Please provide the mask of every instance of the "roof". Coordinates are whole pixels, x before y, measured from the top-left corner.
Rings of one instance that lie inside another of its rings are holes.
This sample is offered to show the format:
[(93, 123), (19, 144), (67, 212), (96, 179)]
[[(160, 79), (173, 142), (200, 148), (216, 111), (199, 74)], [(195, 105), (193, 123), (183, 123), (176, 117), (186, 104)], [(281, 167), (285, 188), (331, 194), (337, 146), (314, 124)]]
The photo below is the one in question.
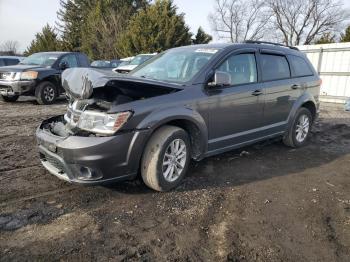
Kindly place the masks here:
[(265, 49), (271, 49), (283, 51), (283, 52), (292, 54), (299, 53), (301, 52), (290, 47), (276, 44), (272, 43), (246, 43), (242, 42), (244, 43), (219, 43), (207, 44), (191, 45), (180, 47), (177, 48), (191, 48), (195, 49), (199, 48), (208, 49), (220, 49), (233, 48), (231, 49), (238, 48), (248, 48), (246, 47)]

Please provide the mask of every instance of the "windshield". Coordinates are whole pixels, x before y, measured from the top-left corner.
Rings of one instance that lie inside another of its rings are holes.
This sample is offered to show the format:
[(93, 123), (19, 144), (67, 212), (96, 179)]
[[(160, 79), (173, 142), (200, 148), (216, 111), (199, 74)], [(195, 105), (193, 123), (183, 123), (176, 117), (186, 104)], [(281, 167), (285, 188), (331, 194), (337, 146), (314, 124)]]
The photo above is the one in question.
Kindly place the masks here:
[(155, 55), (139, 55), (137, 56), (128, 64), (133, 65), (140, 65), (146, 61), (154, 56)]
[(186, 48), (184, 49), (176, 49), (170, 50), (159, 55), (154, 60), (143, 65), (139, 67), (130, 73), (130, 75), (158, 80), (162, 81), (175, 82), (179, 82), (181, 83), (190, 81), (199, 70), (203, 68), (209, 61), (218, 50), (219, 49), (207, 48)]
[(59, 54), (41, 53), (37, 53), (27, 57), (23, 60), (22, 60), (20, 64), (27, 65), (38, 65), (46, 67), (48, 66), (52, 66), (58, 58), (61, 55)]

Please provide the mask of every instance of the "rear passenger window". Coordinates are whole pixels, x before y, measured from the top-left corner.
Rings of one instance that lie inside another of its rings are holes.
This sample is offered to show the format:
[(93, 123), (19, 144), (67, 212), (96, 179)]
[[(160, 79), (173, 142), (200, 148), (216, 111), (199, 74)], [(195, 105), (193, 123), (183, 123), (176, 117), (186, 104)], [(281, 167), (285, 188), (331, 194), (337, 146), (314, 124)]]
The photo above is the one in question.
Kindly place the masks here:
[(282, 79), (289, 78), (290, 76), (290, 70), (288, 62), (285, 56), (275, 55), (266, 54), (262, 54), (261, 56), (262, 76), (262, 80), (265, 81), (277, 80)]
[(231, 76), (231, 85), (235, 85), (251, 83), (257, 82), (257, 75), (255, 55), (253, 54), (240, 54), (231, 56), (226, 60), (225, 60), (217, 70), (229, 73)]
[(313, 74), (313, 72), (310, 67), (307, 63), (303, 58), (297, 56), (291, 55), (289, 58), (293, 71), (293, 76), (295, 77), (312, 76)]
[(0, 66), (5, 66), (4, 60), (2, 59), (0, 59)]

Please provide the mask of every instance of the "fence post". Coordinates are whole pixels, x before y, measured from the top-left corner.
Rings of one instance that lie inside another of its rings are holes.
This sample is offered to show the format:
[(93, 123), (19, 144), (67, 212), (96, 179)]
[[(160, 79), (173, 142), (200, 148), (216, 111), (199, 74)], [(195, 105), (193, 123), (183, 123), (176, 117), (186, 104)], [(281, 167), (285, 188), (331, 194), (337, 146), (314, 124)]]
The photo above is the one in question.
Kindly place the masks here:
[(323, 56), (323, 49), (321, 46), (319, 53), (318, 63), (317, 68), (317, 72), (320, 76), (321, 71)]

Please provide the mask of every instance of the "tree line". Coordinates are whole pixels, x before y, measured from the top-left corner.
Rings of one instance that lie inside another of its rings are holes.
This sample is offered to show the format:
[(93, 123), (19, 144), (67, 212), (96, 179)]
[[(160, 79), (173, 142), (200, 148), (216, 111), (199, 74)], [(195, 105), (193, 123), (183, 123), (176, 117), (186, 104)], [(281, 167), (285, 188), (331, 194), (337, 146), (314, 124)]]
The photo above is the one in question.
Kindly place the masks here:
[(145, 0), (60, 0), (61, 7), (57, 14), (58, 18), (55, 28), (46, 25), (41, 32), (36, 34), (35, 38), (25, 52), (26, 55), (41, 51), (45, 51), (49, 50), (53, 51), (60, 50), (85, 52), (91, 59), (106, 59), (119, 58), (131, 56), (141, 53), (149, 53), (160, 52), (170, 48), (175, 47), (192, 44), (209, 43), (213, 38), (200, 27), (194, 37), (185, 22), (184, 18), (184, 14), (178, 12), (176, 5), (170, 0), (158, 0), (152, 2)]
[[(60, 8), (58, 12), (56, 25), (52, 27), (47, 24), (43, 27), (41, 32), (37, 33), (25, 52), (25, 56), (42, 51), (78, 51), (86, 53), (91, 59), (107, 59), (127, 57), (142, 53), (152, 53), (183, 45), (209, 43), (213, 38), (200, 27), (196, 35), (192, 35), (188, 26), (185, 22), (184, 14), (179, 12), (177, 6), (170, 0), (60, 0)], [(221, 39), (231, 42), (241, 42), (245, 40), (260, 40), (271, 41), (293, 46), (298, 45), (317, 44), (350, 41), (350, 26), (344, 31), (345, 25), (349, 20), (350, 14), (341, 1), (337, 0), (213, 0), (213, 10), (208, 17), (214, 33)], [(17, 50), (18, 43), (9, 41), (0, 47), (0, 51), (5, 51), (6, 47), (11, 47), (12, 53)]]

